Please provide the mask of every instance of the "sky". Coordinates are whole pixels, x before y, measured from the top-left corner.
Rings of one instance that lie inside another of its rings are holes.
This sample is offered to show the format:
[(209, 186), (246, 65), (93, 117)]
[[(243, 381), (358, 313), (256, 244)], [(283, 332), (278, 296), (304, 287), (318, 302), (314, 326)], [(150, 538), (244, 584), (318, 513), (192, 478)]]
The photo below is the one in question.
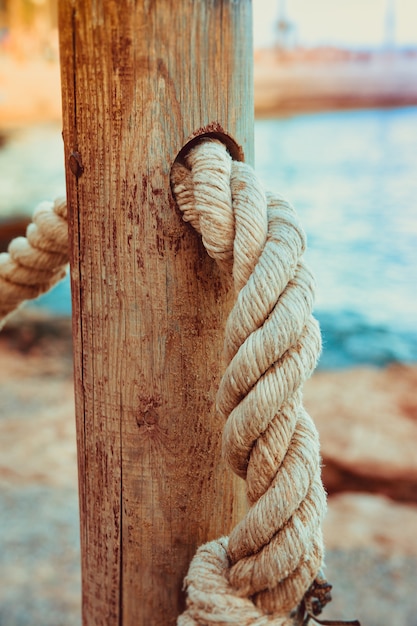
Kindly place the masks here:
[(417, 46), (417, 0), (253, 0), (254, 48), (272, 45), (274, 42), (280, 5), (284, 6), (287, 19), (294, 23), (293, 38), (299, 45), (334, 45), (357, 48), (373, 48), (381, 46), (386, 39), (386, 22), (387, 4), (395, 8), (395, 19), (392, 23), (391, 37), (398, 46)]

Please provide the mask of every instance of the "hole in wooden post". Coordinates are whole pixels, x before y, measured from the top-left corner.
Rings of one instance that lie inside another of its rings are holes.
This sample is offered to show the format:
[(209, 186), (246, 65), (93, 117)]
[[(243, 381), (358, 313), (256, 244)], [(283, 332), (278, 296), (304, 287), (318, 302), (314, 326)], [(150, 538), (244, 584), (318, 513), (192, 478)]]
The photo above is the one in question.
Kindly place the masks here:
[(222, 142), (225, 146), (233, 159), (239, 161), (244, 161), (244, 153), (242, 147), (238, 145), (236, 141), (227, 133), (226, 133), (219, 123), (213, 122), (205, 127), (199, 129), (193, 133), (178, 154), (175, 161), (184, 164), (184, 160), (185, 156), (194, 146), (208, 138), (213, 138)]

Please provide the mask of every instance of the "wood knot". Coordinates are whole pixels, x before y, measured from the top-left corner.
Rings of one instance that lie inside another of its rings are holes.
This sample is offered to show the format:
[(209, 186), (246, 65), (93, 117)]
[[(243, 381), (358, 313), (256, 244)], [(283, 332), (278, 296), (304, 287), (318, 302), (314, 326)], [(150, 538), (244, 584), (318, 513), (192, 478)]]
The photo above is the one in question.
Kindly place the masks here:
[(140, 403), (141, 408), (136, 416), (136, 422), (138, 427), (141, 431), (150, 433), (158, 429), (159, 419), (160, 419), (158, 410), (162, 402), (157, 398), (147, 397), (145, 398), (141, 398)]

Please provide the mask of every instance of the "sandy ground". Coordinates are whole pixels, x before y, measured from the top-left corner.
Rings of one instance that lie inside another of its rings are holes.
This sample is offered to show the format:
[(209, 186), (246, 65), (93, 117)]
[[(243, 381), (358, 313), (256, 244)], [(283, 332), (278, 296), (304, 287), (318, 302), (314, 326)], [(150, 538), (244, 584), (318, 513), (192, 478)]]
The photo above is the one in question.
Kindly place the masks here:
[[(2, 584), (0, 588), (0, 624), (6, 626), (75, 626), (80, 624), (80, 590), (76, 458), (70, 324), (65, 320), (51, 324), (26, 322), (23, 318), (5, 329), (0, 336), (1, 405), (0, 412), (0, 520)], [(416, 626), (417, 602), (415, 591), (417, 563), (417, 544), (414, 538), (417, 525), (417, 502), (398, 502), (365, 491), (361, 494), (337, 492), (330, 498), (325, 534), (328, 539), (327, 576), (334, 586), (333, 601), (326, 611), (325, 618), (360, 618), (363, 626), (380, 626), (394, 623), (398, 626)], [(332, 418), (328, 398), (342, 395), (347, 383), (351, 394), (358, 388), (362, 405), (365, 397), (371, 412), (387, 400), (378, 400), (381, 388), (388, 389), (396, 412), (410, 419), (410, 404), (404, 404), (404, 378), (399, 367), (381, 371), (363, 368), (346, 372), (322, 372), (310, 381), (306, 393), (310, 412)], [(343, 420), (352, 421), (356, 405), (341, 400), (337, 406)], [(412, 387), (417, 381), (417, 366), (408, 369)]]

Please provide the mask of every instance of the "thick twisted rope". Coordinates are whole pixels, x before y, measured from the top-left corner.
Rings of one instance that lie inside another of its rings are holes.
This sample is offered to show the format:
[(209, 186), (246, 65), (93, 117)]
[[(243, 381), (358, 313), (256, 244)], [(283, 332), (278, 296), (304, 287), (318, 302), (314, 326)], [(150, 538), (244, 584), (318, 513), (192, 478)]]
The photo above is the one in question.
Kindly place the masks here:
[(61, 198), (53, 202), (42, 202), (34, 213), (32, 222), (27, 228), (26, 237), (17, 237), (9, 244), (8, 251), (0, 254), (0, 329), (4, 324), (8, 315), (26, 300), (35, 298), (47, 291), (65, 276), (65, 269), (68, 263), (68, 230), (66, 200)]
[(224, 270), (232, 272), (237, 299), (226, 326), (225, 350), (228, 364), (217, 395), (217, 409), (226, 421), (223, 436), (223, 452), (232, 469), (246, 481), (250, 509), (245, 517), (233, 530), (230, 536), (207, 544), (198, 550), (187, 575), (187, 609), (178, 621), (179, 626), (214, 625), (293, 625), (298, 607), (319, 574), (323, 558), (321, 523), (326, 509), (326, 499), (321, 480), (318, 436), (313, 422), (302, 406), (302, 385), (314, 370), (321, 348), (321, 338), (318, 325), (311, 315), (315, 282), (302, 260), (305, 238), (292, 207), (279, 196), (265, 195), (253, 170), (245, 164), (233, 161), (220, 141), (210, 141), (198, 145), (189, 152), (184, 164), (175, 163), (172, 170), (173, 193), (184, 218), (200, 233), (207, 251)]

